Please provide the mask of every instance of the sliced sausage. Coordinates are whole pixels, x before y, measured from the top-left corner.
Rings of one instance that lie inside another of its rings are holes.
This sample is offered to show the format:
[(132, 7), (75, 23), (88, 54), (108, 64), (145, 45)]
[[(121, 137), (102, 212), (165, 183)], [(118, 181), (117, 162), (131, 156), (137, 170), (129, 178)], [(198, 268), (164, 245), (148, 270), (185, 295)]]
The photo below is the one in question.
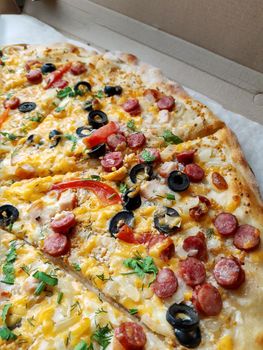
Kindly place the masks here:
[(121, 133), (117, 133), (108, 136), (106, 142), (111, 151), (115, 151), (124, 150), (126, 147), (126, 136)]
[(198, 259), (203, 261), (207, 260), (208, 253), (207, 252), (207, 247), (206, 243), (205, 236), (202, 232), (198, 232), (196, 236), (190, 236), (185, 239), (183, 243), (183, 248), (187, 253), (188, 251), (188, 256), (194, 257)]
[(234, 234), (237, 229), (238, 225), (238, 222), (236, 218), (233, 214), (225, 212), (218, 214), (214, 221), (214, 225), (219, 233), (224, 236), (229, 236)]
[(179, 267), (180, 273), (186, 284), (193, 287), (197, 285), (201, 284), (205, 281), (206, 275), (206, 273), (204, 265), (201, 261), (193, 257), (189, 257), (185, 260), (180, 262)]
[(72, 212), (66, 211), (63, 212), (58, 214), (57, 214), (51, 223), (51, 227), (55, 233), (67, 234), (71, 228), (72, 228), (76, 225), (76, 221), (75, 216)]
[(6, 99), (3, 104), (5, 109), (9, 108), (13, 110), (19, 107), (20, 103), (20, 99), (14, 96), (13, 95), (10, 99)]
[(175, 101), (173, 97), (171, 96), (164, 96), (158, 100), (157, 105), (160, 111), (161, 110), (165, 110), (172, 111), (175, 106)]
[(211, 205), (210, 200), (203, 196), (198, 196), (199, 198), (199, 203), (198, 205), (194, 207), (189, 209), (189, 215), (196, 221), (198, 221), (202, 219), (208, 212)]
[(163, 261), (167, 261), (171, 259), (174, 256), (175, 252), (175, 248), (173, 240), (169, 237), (162, 235), (149, 235), (147, 238), (148, 248), (148, 252), (150, 253), (157, 250), (158, 252), (158, 257), (162, 259)]
[(260, 241), (260, 231), (254, 227), (250, 225), (246, 224), (239, 226), (235, 234), (233, 243), (238, 249), (248, 251), (255, 249), (259, 245)]
[(63, 89), (64, 88), (69, 85), (68, 81), (62, 80), (64, 79), (60, 79), (56, 81), (52, 84), (52, 87), (57, 88)]
[(171, 297), (176, 291), (178, 287), (178, 282), (176, 277), (173, 271), (169, 268), (162, 268), (158, 273), (155, 281), (152, 285), (152, 288), (155, 294), (160, 298), (165, 299)]
[(241, 266), (239, 261), (237, 259), (231, 258), (221, 258), (216, 264), (213, 271), (214, 276), (218, 284), (227, 289), (236, 289), (244, 282), (245, 278), (245, 273)]
[(124, 110), (130, 114), (131, 115), (135, 116), (140, 114), (141, 112), (141, 108), (138, 100), (136, 99), (128, 99), (122, 106)]
[(120, 152), (111, 152), (107, 154), (106, 154), (102, 160), (101, 159), (101, 164), (103, 168), (106, 172), (111, 172), (116, 170), (120, 168), (123, 164), (123, 160), (122, 153)]
[(187, 150), (189, 151), (184, 151), (176, 155), (176, 158), (178, 162), (184, 165), (186, 165), (192, 163), (193, 163), (194, 158), (195, 150)]
[(199, 312), (207, 316), (215, 316), (219, 314), (221, 312), (222, 308), (222, 299), (220, 294), (217, 288), (216, 288), (212, 285), (208, 283), (206, 283), (201, 286), (197, 286), (194, 291), (193, 298), (192, 300), (198, 312)]
[(134, 322), (125, 322), (115, 329), (114, 334), (116, 338), (119, 342), (124, 348), (126, 350), (143, 350), (145, 345), (147, 341), (145, 333), (142, 327), (138, 324)]
[(194, 163), (191, 163), (186, 165), (184, 171), (188, 176), (191, 182), (201, 182), (203, 179), (205, 175), (204, 170), (198, 165)]
[(228, 187), (228, 185), (226, 181), (222, 175), (217, 172), (213, 172), (212, 175), (212, 182), (217, 189), (222, 190), (226, 190)]
[(44, 252), (54, 257), (58, 257), (67, 254), (70, 248), (70, 240), (65, 235), (58, 233), (54, 233), (50, 235), (44, 240), (44, 249), (43, 247)]
[(70, 72), (74, 75), (79, 75), (87, 71), (87, 68), (85, 64), (81, 62), (74, 62), (71, 66)]
[(41, 66), (41, 62), (40, 62), (36, 60), (28, 60), (25, 65), (25, 67), (26, 71), (30, 71), (33, 66), (35, 67), (39, 67)]
[(38, 84), (42, 82), (43, 78), (42, 73), (40, 69), (36, 69), (34, 70), (30, 70), (26, 75), (27, 80), (32, 84)]
[(146, 142), (146, 138), (144, 134), (142, 133), (135, 133), (128, 135), (127, 140), (128, 146), (132, 149), (136, 149), (140, 148), (144, 146)]
[(159, 91), (155, 89), (146, 89), (143, 94), (143, 95), (149, 102), (153, 102), (157, 101), (161, 98), (161, 94), (160, 91)]

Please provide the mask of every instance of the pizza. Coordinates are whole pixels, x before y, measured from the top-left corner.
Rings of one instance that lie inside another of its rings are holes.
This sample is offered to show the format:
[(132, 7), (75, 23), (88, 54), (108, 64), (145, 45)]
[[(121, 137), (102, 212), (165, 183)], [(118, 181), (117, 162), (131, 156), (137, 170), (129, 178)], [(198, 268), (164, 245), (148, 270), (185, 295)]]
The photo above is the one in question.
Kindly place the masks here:
[[(72, 276), (55, 265), (40, 252), (21, 240), (14, 239), (14, 235), (1, 231), (0, 258), (3, 265), (2, 285), (0, 297), (1, 310), (0, 349), (67, 349), (71, 348), (78, 349), (90, 349), (98, 347), (105, 348), (112, 348), (117, 347), (117, 339), (114, 334), (118, 335), (122, 331), (125, 335), (130, 328), (133, 336), (138, 333), (149, 349), (153, 348), (157, 349), (162, 346), (161, 341), (138, 324), (133, 322), (130, 317), (121, 312), (113, 306), (102, 300), (94, 292), (83, 289), (83, 285), (77, 281), (72, 281)], [(9, 273), (6, 272), (9, 264)]]
[[(4, 83), (1, 91), (2, 115), (9, 113), (1, 125), (2, 144), (0, 178), (0, 225), (8, 237), (32, 252), (31, 264), (38, 264), (43, 260), (33, 257), (42, 253), (54, 270), (56, 265), (68, 285), (76, 285), (79, 291), (79, 302), (83, 303), (86, 297), (82, 289), (92, 289), (92, 300), (99, 296), (108, 307), (119, 313), (115, 323), (107, 316), (105, 321), (111, 331), (112, 339), (105, 347), (95, 342), (94, 347), (118, 349), (180, 349), (195, 348), (207, 350), (261, 349), (263, 345), (262, 313), (263, 309), (263, 254), (261, 240), (263, 208), (255, 178), (244, 158), (235, 135), (202, 104), (191, 99), (181, 87), (165, 78), (158, 69), (142, 63), (134, 55), (119, 53), (100, 53), (65, 44), (54, 47), (16, 46), (4, 48), (2, 58)], [(20, 112), (21, 101), (30, 102), (34, 97), (44, 118), (29, 125), (21, 135), (16, 132), (27, 115)], [(67, 348), (72, 348), (82, 341), (86, 342), (86, 349), (96, 329), (83, 334), (79, 333)], [(35, 341), (55, 343), (54, 339), (37, 330)], [(58, 331), (58, 336), (65, 346), (66, 333)], [(17, 97), (19, 101), (13, 110), (8, 104)], [(38, 74), (42, 79), (31, 81), (27, 78)], [(45, 300), (47, 288), (40, 293)], [(62, 345), (55, 345), (54, 349), (63, 349)], [(43, 67), (53, 67), (47, 73)], [(8, 303), (13, 303), (13, 291)], [(58, 321), (53, 318), (55, 328)]]

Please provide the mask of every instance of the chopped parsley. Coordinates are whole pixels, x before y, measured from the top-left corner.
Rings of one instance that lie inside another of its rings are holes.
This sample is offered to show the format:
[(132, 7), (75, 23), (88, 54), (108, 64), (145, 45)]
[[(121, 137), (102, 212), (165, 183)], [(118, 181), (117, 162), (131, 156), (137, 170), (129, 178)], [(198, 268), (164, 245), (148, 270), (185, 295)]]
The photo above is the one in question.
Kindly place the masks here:
[(11, 141), (13, 141), (17, 139), (18, 138), (20, 137), (12, 133), (4, 132), (0, 132), (0, 134), (6, 138), (7, 139)]
[(112, 336), (112, 331), (109, 325), (103, 326), (97, 325), (97, 327), (96, 331), (92, 334), (91, 339), (92, 341), (96, 341), (102, 348), (102, 350), (105, 350), (110, 343), (113, 335)]
[(62, 299), (64, 294), (62, 293), (64, 292), (59, 292), (57, 298), (57, 304), (61, 304)]
[(81, 268), (79, 264), (75, 263), (72, 264), (72, 265), (75, 270), (77, 271), (81, 271)]
[(154, 280), (153, 278), (154, 281), (158, 272), (158, 269), (155, 264), (152, 257), (148, 256), (147, 255), (144, 259), (138, 252), (133, 258), (129, 258), (124, 260), (123, 262), (124, 266), (133, 270), (135, 271), (133, 273), (137, 274), (140, 278), (144, 278), (146, 274), (153, 274), (154, 276)]
[(76, 309), (79, 316), (82, 312), (82, 309), (80, 304), (79, 301), (76, 301), (75, 303), (71, 305), (70, 311), (74, 311)]
[(175, 195), (170, 193), (167, 193), (166, 195), (166, 199), (171, 200), (175, 200)]
[(31, 121), (40, 123), (43, 119), (44, 117), (44, 115), (38, 112), (37, 111), (36, 116), (30, 117), (29, 120)]
[(155, 161), (156, 158), (154, 154), (153, 154), (149, 151), (145, 149), (145, 150), (142, 151), (140, 155), (142, 159), (146, 162), (151, 162)]
[(93, 180), (100, 181), (101, 179), (102, 178), (98, 175), (91, 175), (91, 179)]
[(102, 313), (107, 313), (107, 311), (102, 308), (101, 308), (97, 310), (96, 309), (95, 315), (98, 315)]
[(76, 93), (71, 87), (67, 87), (63, 89), (58, 91), (57, 93), (57, 97), (60, 99), (63, 99), (67, 97), (75, 97), (76, 95)]
[(132, 131), (136, 131), (135, 121), (131, 119), (127, 122), (126, 126), (127, 124), (127, 128), (128, 128)]
[(138, 309), (134, 308), (132, 308), (127, 311), (132, 315), (134, 315), (138, 313)]
[(64, 110), (65, 110), (65, 109), (67, 105), (66, 103), (65, 105), (58, 107), (55, 109), (55, 112), (60, 112)]
[(162, 136), (167, 144), (179, 144), (183, 142), (183, 140), (174, 134), (169, 130), (166, 130), (164, 131)]
[(0, 328), (0, 336), (2, 340), (13, 340), (17, 339), (17, 336), (6, 326)]
[(128, 190), (128, 186), (124, 183), (120, 183), (119, 185), (119, 189), (122, 194), (123, 194)]
[(74, 350), (94, 350), (94, 349), (92, 342), (89, 346), (84, 340), (81, 340), (74, 348)]
[(8, 314), (8, 312), (10, 308), (12, 305), (11, 303), (4, 305), (1, 316), (2, 319), (4, 324), (6, 324), (6, 318)]
[(212, 228), (208, 228), (206, 231), (206, 235), (208, 239), (212, 238), (212, 237), (214, 234), (214, 229)]
[(104, 93), (103, 90), (99, 90), (96, 94), (95, 97), (99, 98), (100, 99), (104, 97)]
[(15, 276), (15, 270), (13, 265), (17, 257), (16, 250), (16, 242), (14, 241), (10, 243), (10, 248), (6, 256), (6, 259), (2, 269), (4, 275), (4, 279), (0, 281), (7, 284), (14, 284)]
[(26, 274), (30, 276), (30, 267), (26, 266), (27, 265), (22, 265), (21, 268)]

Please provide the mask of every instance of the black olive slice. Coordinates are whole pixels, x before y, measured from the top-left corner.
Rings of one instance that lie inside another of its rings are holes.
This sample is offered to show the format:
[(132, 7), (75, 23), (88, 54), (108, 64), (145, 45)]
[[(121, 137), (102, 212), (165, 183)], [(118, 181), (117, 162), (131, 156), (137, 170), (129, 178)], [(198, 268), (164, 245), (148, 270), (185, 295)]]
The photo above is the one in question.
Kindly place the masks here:
[(85, 101), (83, 107), (83, 109), (89, 112), (93, 110), (93, 100), (87, 100), (89, 101)]
[(121, 95), (122, 91), (122, 87), (120, 86), (112, 86), (106, 85), (104, 89), (104, 92), (108, 97), (116, 95)]
[(36, 107), (36, 103), (32, 102), (24, 102), (20, 104), (18, 108), (19, 111), (23, 113), (29, 112), (33, 111)]
[(130, 211), (139, 208), (141, 205), (141, 197), (137, 189), (135, 188), (131, 188), (133, 189), (129, 189), (124, 193), (123, 198), (123, 204), (124, 208)]
[(79, 82), (74, 86), (74, 90), (77, 94), (81, 95), (81, 96), (90, 91), (91, 91), (91, 87), (90, 83), (89, 83), (85, 81), (81, 81)]
[(154, 227), (160, 232), (166, 234), (171, 234), (178, 230), (180, 228), (181, 222), (181, 218), (179, 214), (175, 209), (167, 207), (163, 207), (158, 209), (157, 209), (155, 213), (154, 214)]
[(52, 130), (52, 132), (51, 130), (49, 134), (49, 138), (52, 142), (52, 145), (49, 147), (52, 148), (56, 147), (59, 143), (61, 139), (62, 132), (61, 132), (57, 130)]
[[(92, 127), (83, 126), (76, 129), (76, 134), (80, 137), (82, 138), (85, 137), (89, 136), (92, 129), (90, 128)], [(83, 131), (87, 131), (87, 133), (83, 133)]]
[(103, 112), (99, 110), (93, 110), (89, 113), (88, 117), (88, 121), (91, 126), (95, 129), (97, 129), (108, 123), (108, 119), (107, 115)]
[(184, 331), (176, 329), (174, 331), (176, 337), (179, 343), (185, 347), (190, 348), (194, 348), (198, 347), (201, 342), (201, 334), (199, 326), (198, 328), (197, 326), (194, 330), (190, 331)]
[(129, 226), (130, 227), (132, 227), (134, 222), (134, 214), (130, 211), (121, 211), (111, 218), (109, 225), (109, 229), (111, 236), (116, 237), (116, 235), (119, 231), (122, 225), (123, 226), (125, 224)]
[(166, 319), (173, 327), (174, 328), (179, 330), (188, 331), (194, 330), (199, 324), (199, 317), (197, 312), (191, 307), (185, 304), (181, 303), (180, 304), (174, 303), (175, 304), (171, 305), (167, 311), (166, 315)]
[(26, 142), (26, 144), (30, 144), (34, 142), (34, 138), (35, 136), (36, 135), (32, 134), (28, 136)]
[(90, 152), (88, 152), (88, 155), (92, 158), (98, 158), (104, 155), (105, 155), (106, 151), (106, 144), (102, 143), (103, 144), (100, 144), (92, 148)]
[(169, 174), (168, 181), (168, 187), (175, 192), (180, 192), (184, 191), (189, 188), (190, 182), (189, 178), (186, 174), (176, 170), (177, 171), (173, 171)]
[(19, 215), (19, 211), (14, 206), (8, 204), (0, 206), (0, 226), (2, 227), (6, 227), (13, 223), (18, 219)]
[(41, 70), (42, 73), (45, 74), (52, 72), (56, 70), (56, 66), (52, 63), (46, 63), (42, 65)]
[(129, 175), (132, 182), (135, 183), (137, 182), (139, 174), (142, 174), (144, 180), (151, 180), (153, 177), (153, 169), (152, 165), (144, 163), (140, 164), (138, 164), (133, 167), (130, 171)]

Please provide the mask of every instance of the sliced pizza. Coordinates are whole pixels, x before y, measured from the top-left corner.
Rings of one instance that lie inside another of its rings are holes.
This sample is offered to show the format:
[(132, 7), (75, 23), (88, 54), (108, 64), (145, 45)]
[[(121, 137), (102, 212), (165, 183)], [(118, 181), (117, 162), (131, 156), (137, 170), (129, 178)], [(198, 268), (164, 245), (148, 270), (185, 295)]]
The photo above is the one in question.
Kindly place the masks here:
[[(113, 306), (103, 300), (93, 292), (88, 290), (71, 275), (55, 265), (40, 252), (23, 241), (16, 239), (11, 234), (1, 231), (0, 248), (1, 271), (0, 292), (0, 349), (26, 349), (35, 350), (46, 349), (55, 350), (72, 349), (76, 350), (107, 349), (117, 350), (126, 349), (171, 349), (160, 340)], [(131, 310), (130, 314), (134, 314), (136, 310)], [(76, 265), (76, 271), (80, 268)]]
[[(21, 181), (1, 188), (0, 205), (0, 221), (2, 226), (35, 245), (51, 256), (55, 257), (64, 256), (64, 262), (72, 268), (78, 266), (80, 276), (127, 309), (136, 309), (136, 315), (154, 332), (165, 337), (173, 344), (184, 347), (198, 347), (202, 349), (225, 349), (227, 345), (243, 350), (247, 348), (260, 349), (262, 345), (262, 327), (261, 323), (262, 297), (263, 256), (260, 241), (262, 230), (262, 206), (253, 176), (243, 158), (234, 136), (224, 127), (213, 135), (176, 145), (168, 144), (157, 157), (151, 158), (134, 155), (129, 156), (128, 176), (121, 178), (108, 178), (117, 171), (101, 172), (101, 168), (92, 168), (84, 172)], [(246, 336), (250, 328), (250, 337)]]

